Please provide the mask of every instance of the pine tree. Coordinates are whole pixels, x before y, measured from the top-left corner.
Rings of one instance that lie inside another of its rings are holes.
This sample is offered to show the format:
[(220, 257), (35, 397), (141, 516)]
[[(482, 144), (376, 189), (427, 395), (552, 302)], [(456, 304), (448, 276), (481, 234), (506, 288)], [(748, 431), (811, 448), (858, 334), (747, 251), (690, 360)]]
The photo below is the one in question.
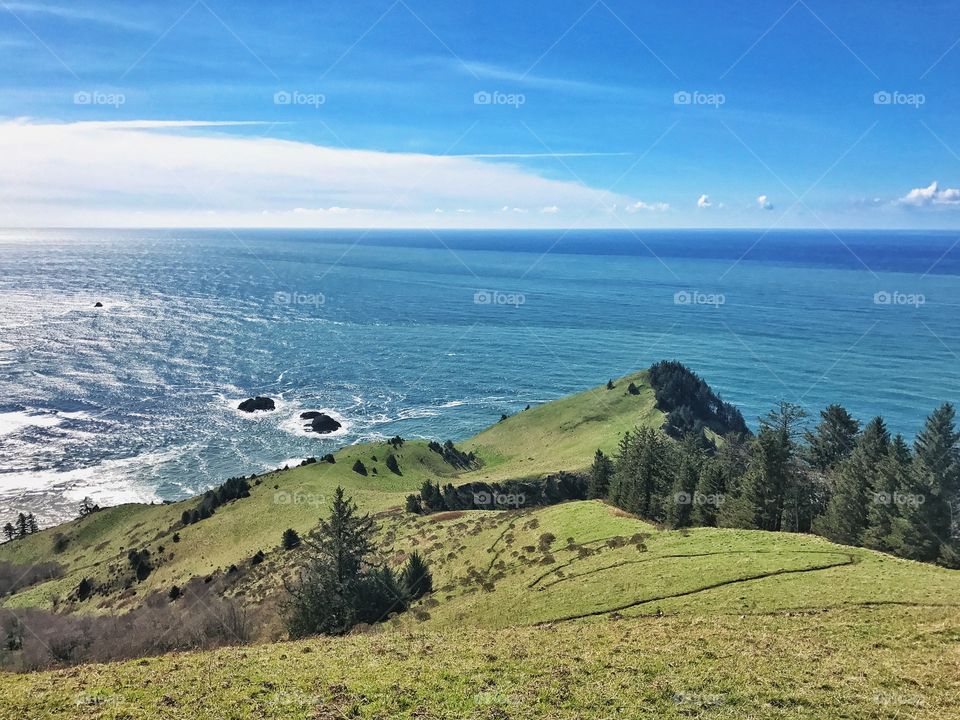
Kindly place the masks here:
[(289, 528), (283, 532), (281, 540), (281, 546), (286, 550), (291, 550), (297, 547), (301, 544), (301, 539), (298, 533), (293, 528)]
[(666, 441), (660, 433), (650, 428), (641, 428), (632, 433), (626, 432), (621, 442), (610, 487), (610, 498), (613, 503), (629, 512), (657, 519), (663, 519), (663, 495), (668, 492), (672, 483)]
[(27, 516), (22, 512), (18, 514), (16, 521), (16, 536), (19, 540), (25, 537), (29, 534), (29, 525)]
[(882, 418), (876, 417), (868, 424), (851, 455), (840, 463), (835, 474), (835, 485), (825, 513), (814, 524), (815, 531), (838, 543), (850, 545), (860, 545), (868, 525), (868, 513), (878, 487), (882, 485), (880, 477), (881, 468), (889, 450), (890, 437)]
[(675, 449), (676, 456), (675, 463), (676, 469), (670, 495), (666, 499), (666, 521), (672, 528), (685, 527), (691, 524), (694, 504), (700, 473), (700, 467), (704, 460), (702, 453), (696, 448), (694, 442), (686, 441), (681, 446)]
[(417, 599), (433, 590), (432, 575), (423, 557), (415, 550), (410, 556), (401, 574), (401, 583), (408, 596), (412, 599)]
[(700, 502), (694, 504), (692, 518), (693, 524), (699, 526), (716, 526), (719, 509), (726, 501), (726, 479), (723, 467), (719, 460), (709, 459), (702, 464), (694, 497)]
[(16, 531), (12, 523), (8, 522), (4, 525), (3, 531), (6, 539), (8, 541), (15, 539), (16, 535)]
[(724, 524), (728, 525), (777, 531), (781, 530), (787, 493), (797, 471), (792, 462), (795, 448), (794, 441), (797, 423), (804, 415), (801, 409), (789, 403), (781, 402), (779, 407), (760, 420), (760, 430), (751, 447), (750, 460), (741, 483), (740, 493), (730, 507), (724, 509)]
[(595, 454), (594, 460), (589, 473), (587, 487), (587, 495), (588, 499), (604, 498), (608, 495), (610, 479), (613, 475), (614, 467), (613, 461), (598, 448)]
[(301, 637), (312, 634), (343, 634), (358, 622), (375, 622), (384, 618), (392, 609), (404, 610), (404, 596), (389, 568), (377, 568), (372, 564), (374, 527), (373, 520), (367, 515), (359, 515), (356, 505), (349, 498), (345, 498), (343, 488), (337, 487), (329, 519), (321, 519), (314, 540), (308, 543), (312, 554), (308, 566), (303, 570), (298, 586), (288, 588), (291, 597), (288, 604), (287, 626), (292, 637)]
[(954, 426), (954, 407), (947, 402), (928, 417), (923, 429), (915, 441), (915, 453), (908, 484), (908, 492), (903, 493), (899, 505), (900, 517), (894, 520), (890, 543), (895, 552), (909, 558), (927, 561), (940, 560), (950, 565), (960, 564), (960, 559), (951, 521), (951, 501), (955, 498), (960, 467), (958, 456), (958, 441), (960, 437)]
[(345, 498), (343, 487), (337, 486), (329, 520), (320, 519), (315, 548), (331, 566), (338, 582), (343, 583), (359, 574), (374, 549), (372, 539), (374, 532), (374, 522), (368, 515), (358, 516), (356, 504), (351, 499)]
[(853, 452), (860, 429), (860, 423), (844, 408), (837, 404), (832, 404), (820, 412), (821, 420), (813, 432), (807, 431), (804, 436), (807, 443), (806, 456), (810, 465), (819, 471), (824, 472), (834, 467)]
[(27, 530), (28, 534), (33, 534), (38, 532), (39, 530), (37, 522), (32, 512), (28, 514), (26, 519), (27, 523)]
[(891, 550), (890, 537), (895, 519), (899, 516), (897, 499), (905, 495), (910, 479), (912, 457), (909, 446), (899, 433), (891, 443), (889, 450), (880, 467), (876, 479), (876, 484), (868, 511), (868, 526), (863, 536), (863, 545), (870, 548), (883, 551)]

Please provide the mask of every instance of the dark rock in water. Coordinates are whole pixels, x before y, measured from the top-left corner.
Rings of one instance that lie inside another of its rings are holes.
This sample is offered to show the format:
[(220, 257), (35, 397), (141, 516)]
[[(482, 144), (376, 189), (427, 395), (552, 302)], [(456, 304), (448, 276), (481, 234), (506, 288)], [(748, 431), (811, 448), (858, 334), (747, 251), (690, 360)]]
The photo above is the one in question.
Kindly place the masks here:
[(238, 409), (245, 412), (266, 411), (275, 410), (275, 401), (269, 397), (257, 396), (243, 401), (238, 405)]
[(103, 307), (103, 303), (99, 301), (97, 301), (94, 305), (95, 308), (101, 308)]
[(318, 411), (307, 411), (300, 413), (300, 419), (311, 420), (323, 414)]
[(335, 419), (323, 413), (318, 413), (312, 419), (308, 429), (321, 434), (331, 433), (341, 428), (342, 425)]

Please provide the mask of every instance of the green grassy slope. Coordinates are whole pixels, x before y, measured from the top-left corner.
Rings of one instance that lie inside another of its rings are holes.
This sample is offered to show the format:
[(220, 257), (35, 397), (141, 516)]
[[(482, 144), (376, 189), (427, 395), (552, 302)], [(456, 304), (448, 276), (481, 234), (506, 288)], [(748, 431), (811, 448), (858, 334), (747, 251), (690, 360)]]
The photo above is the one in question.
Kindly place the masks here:
[[(80, 606), (84, 612), (128, 606), (152, 590), (164, 591), (195, 576), (204, 575), (246, 562), (258, 551), (275, 549), (286, 527), (304, 533), (315, 526), (319, 517), (325, 513), (334, 489), (341, 484), (363, 509), (374, 513), (402, 505), (406, 495), (417, 490), (427, 480), (459, 483), (482, 479), (509, 479), (587, 467), (598, 446), (612, 452), (623, 432), (641, 424), (662, 425), (662, 414), (654, 408), (653, 394), (641, 372), (617, 381), (614, 391), (602, 386), (519, 413), (458, 446), (476, 451), (485, 461), (481, 469), (465, 473), (452, 467), (428, 449), (426, 441), (409, 441), (397, 452), (383, 442), (348, 446), (335, 453), (336, 464), (321, 463), (263, 475), (249, 497), (220, 507), (212, 519), (177, 528), (182, 510), (196, 506), (195, 499), (167, 505), (127, 505), (109, 509), (16, 542), (0, 545), (0, 560), (22, 563), (55, 560), (67, 569), (63, 578), (27, 589), (2, 601), (6, 606), (49, 606), (54, 598), (65, 599), (85, 576), (100, 584), (127, 573), (126, 554), (130, 549), (149, 549), (158, 568), (146, 581), (137, 585), (137, 595), (121, 601), (119, 590)], [(53, 538), (59, 532), (70, 538), (65, 551), (53, 555)], [(398, 476), (386, 469), (385, 460), (391, 452), (398, 458), (402, 475)], [(370, 473), (365, 477), (352, 471), (355, 460), (362, 460)], [(625, 389), (632, 380), (641, 388), (641, 395), (629, 395)], [(178, 532), (181, 541), (173, 543), (173, 532)]]
[[(397, 454), (403, 475), (392, 475), (383, 463), (390, 449), (384, 443), (343, 448), (334, 465), (320, 464), (264, 475), (250, 497), (219, 508), (213, 518), (179, 529), (180, 543), (171, 543), (171, 528), (194, 500), (167, 506), (131, 506), (109, 509), (57, 529), (72, 538), (61, 556), (69, 576), (8, 597), (9, 605), (46, 604), (51, 594), (64, 594), (84, 575), (109, 577), (109, 564), (124, 561), (127, 547), (163, 545), (165, 559), (131, 599), (97, 598), (84, 611), (113, 610), (184, 579), (246, 560), (259, 548), (268, 552), (268, 561), (242, 576), (238, 592), (269, 609), (283, 596), (278, 577), (303, 557), (303, 549), (286, 553), (275, 550), (284, 527), (307, 531), (324, 512), (332, 489), (342, 484), (368, 512), (376, 513), (386, 557), (397, 566), (414, 548), (426, 556), (434, 573), (434, 592), (402, 615), (352, 637), (259, 645), (19, 676), (0, 673), (0, 717), (406, 718), (682, 718), (960, 718), (960, 573), (806, 535), (708, 528), (664, 530), (594, 500), (510, 512), (470, 511), (418, 516), (402, 511), (403, 497), (427, 479), (449, 481), (522, 477), (587, 466), (597, 446), (612, 451), (624, 430), (663, 421), (642, 374), (621, 380), (611, 392), (603, 387), (519, 413), (461, 444), (484, 457), (484, 468), (460, 474), (419, 441), (408, 442)], [(50, 558), (51, 531), (0, 548), (0, 558), (23, 562)], [(350, 470), (357, 458), (379, 473), (363, 477)], [(640, 396), (625, 393), (630, 379), (642, 386)]]
[[(469, 474), (469, 479), (494, 481), (527, 476), (537, 476), (561, 470), (577, 470), (587, 468), (598, 448), (611, 455), (616, 449), (620, 438), (627, 431), (640, 426), (661, 427), (665, 415), (656, 409), (654, 395), (645, 371), (616, 380), (613, 391), (601, 386), (520, 412), (488, 428), (463, 444), (465, 449), (474, 451), (485, 460), (482, 468)], [(633, 381), (640, 391), (640, 395), (630, 395), (626, 390)]]

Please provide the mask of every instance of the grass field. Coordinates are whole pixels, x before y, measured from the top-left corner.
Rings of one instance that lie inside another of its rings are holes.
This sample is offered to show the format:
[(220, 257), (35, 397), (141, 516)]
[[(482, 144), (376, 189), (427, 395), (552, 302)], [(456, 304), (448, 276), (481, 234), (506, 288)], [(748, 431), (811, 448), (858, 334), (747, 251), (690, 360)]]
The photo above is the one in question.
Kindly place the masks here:
[[(190, 501), (167, 506), (123, 506), (0, 548), (0, 558), (23, 562), (49, 559), (54, 532), (69, 535), (67, 549), (56, 558), (67, 566), (68, 575), (6, 598), (7, 606), (50, 605), (52, 595), (63, 597), (84, 576), (106, 575), (131, 547), (164, 548), (158, 569), (128, 598), (115, 593), (80, 605), (83, 612), (115, 611), (171, 584), (243, 561), (262, 548), (269, 560), (243, 577), (235, 591), (268, 610), (264, 620), (275, 638), (281, 623), (269, 615), (283, 593), (279, 580), (305, 552), (276, 550), (283, 528), (310, 529), (338, 483), (376, 518), (385, 555), (396, 565), (414, 548), (426, 556), (434, 575), (434, 591), (407, 612), (346, 638), (273, 643), (20, 675), (0, 674), (0, 717), (15, 718), (621, 718), (960, 718), (960, 573), (806, 535), (709, 528), (667, 531), (594, 500), (507, 512), (475, 511), (419, 516), (402, 511), (403, 497), (427, 479), (446, 482), (531, 476), (586, 467), (598, 446), (612, 452), (621, 433), (639, 424), (659, 425), (662, 420), (642, 375), (618, 381), (616, 390), (601, 388), (516, 414), (462, 444), (484, 458), (483, 468), (460, 474), (419, 441), (406, 443), (397, 454), (402, 476), (386, 469), (387, 444), (357, 445), (339, 451), (336, 464), (317, 464), (262, 476), (249, 497), (220, 508), (211, 519), (179, 529), (180, 541), (173, 544), (171, 530)], [(350, 469), (357, 458), (379, 471), (364, 478)], [(639, 396), (624, 391), (631, 378), (642, 386)]]

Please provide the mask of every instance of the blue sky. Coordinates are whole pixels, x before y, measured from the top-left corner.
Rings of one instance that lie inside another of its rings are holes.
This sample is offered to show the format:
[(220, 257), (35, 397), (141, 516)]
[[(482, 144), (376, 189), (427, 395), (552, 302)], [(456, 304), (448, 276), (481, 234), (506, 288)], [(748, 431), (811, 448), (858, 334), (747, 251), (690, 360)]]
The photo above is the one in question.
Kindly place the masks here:
[(953, 2), (780, 0), (763, 3), (573, 1), (456, 3), (403, 0), (336, 2), (61, 2), (0, 0), (0, 157), (0, 225), (165, 225), (527, 227), (957, 227), (960, 223), (960, 88), (960, 8)]

